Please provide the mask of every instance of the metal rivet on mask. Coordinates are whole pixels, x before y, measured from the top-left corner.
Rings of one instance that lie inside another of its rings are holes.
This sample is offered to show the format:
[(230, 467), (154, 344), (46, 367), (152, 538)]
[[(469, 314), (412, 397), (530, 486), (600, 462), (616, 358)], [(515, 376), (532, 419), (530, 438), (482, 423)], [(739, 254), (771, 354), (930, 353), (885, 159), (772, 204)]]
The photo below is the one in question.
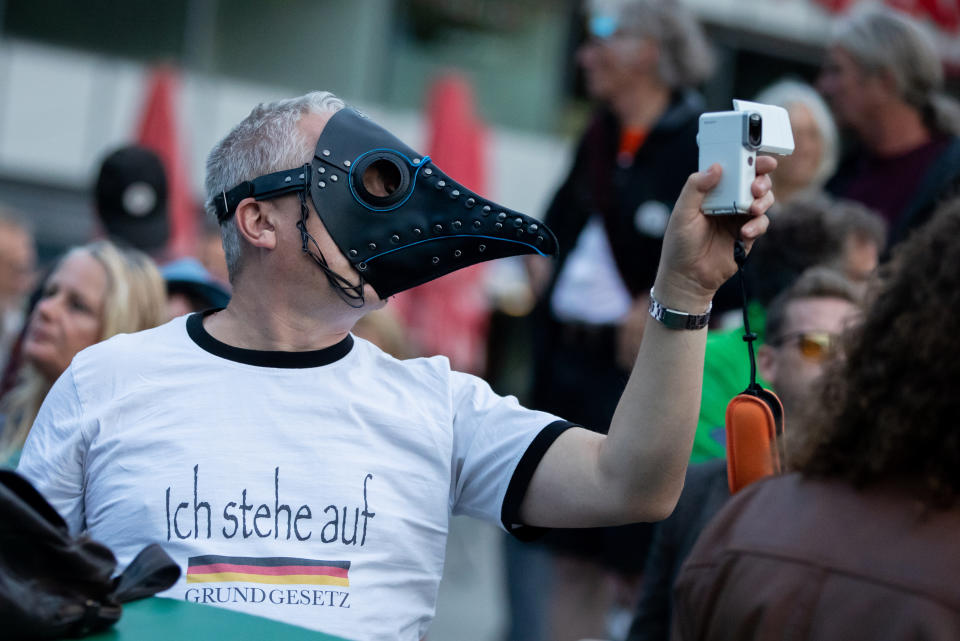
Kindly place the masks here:
[(507, 218), (507, 214), (504, 212), (500, 212), (497, 217), (499, 221), (502, 221), (506, 219)]
[(290, 176), (286, 176), (284, 180), (284, 182), (290, 182), (292, 181), (292, 177)]
[(538, 231), (538, 225), (536, 224), (531, 224), (528, 229), (529, 233), (534, 233)]
[(517, 217), (514, 221), (514, 226), (518, 228), (522, 226), (523, 222), (522, 218)]
[(487, 247), (483, 244), (481, 244), (478, 249), (479, 249), (480, 252), (484, 252), (486, 248)]
[(414, 234), (419, 236), (420, 235), (422, 234), (422, 230), (419, 228), (414, 228), (413, 231)]
[(321, 173), (321, 174), (326, 172), (326, 169), (324, 167), (320, 167), (319, 169), (319, 173)]
[(360, 263), (356, 266), (359, 272), (360, 270), (361, 272), (366, 271), (367, 267), (367, 265), (364, 261)]
[(456, 229), (460, 229), (462, 225), (461, 221), (457, 220), (452, 223), (453, 228)]
[(482, 224), (481, 221), (477, 220), (476, 219), (473, 223), (473, 227), (476, 229), (478, 229), (480, 228)]
[(451, 199), (456, 199), (459, 197), (460, 193), (458, 190), (452, 190), (449, 195)]
[(537, 244), (539, 244), (543, 242), (544, 238), (543, 236), (538, 236), (536, 240)]
[(440, 180), (435, 184), (435, 188), (439, 190), (440, 189), (442, 189), (446, 185), (445, 181), (441, 180)]
[(357, 250), (353, 249), (352, 248), (349, 252), (349, 255), (352, 257), (356, 257), (358, 254)]
[(443, 231), (443, 229), (442, 225), (438, 224), (433, 227), (434, 232), (439, 233)]
[(423, 170), (424, 174), (428, 176), (432, 175), (433, 173), (432, 169), (428, 167)]
[(461, 250), (455, 250), (454, 255), (456, 257), (460, 257), (462, 254)]
[(490, 213), (491, 209), (492, 208), (488, 205), (485, 205), (482, 209), (483, 214), (486, 215)]
[(351, 161), (347, 160), (346, 159), (343, 163), (345, 167), (350, 167), (351, 165)]
[(368, 244), (369, 249), (372, 250), (376, 250), (377, 248), (377, 247), (376, 243), (372, 242)]
[(334, 182), (335, 182), (338, 180), (338, 176), (336, 175), (331, 175), (330, 180)]
[(299, 179), (303, 179), (304, 178), (304, 174), (302, 172), (298, 177)]
[(495, 225), (495, 229), (498, 230), (502, 229), (503, 226), (502, 223), (498, 222)]
[(399, 235), (393, 234), (395, 235), (392, 235), (391, 240), (393, 243), (397, 243), (401, 240), (400, 239)]
[(436, 257), (436, 256), (432, 258), (432, 263), (434, 264), (438, 264), (439, 262), (439, 257)]
[(325, 149), (325, 150), (322, 151), (322, 155), (326, 157), (330, 156), (330, 151)]
[(468, 198), (465, 202), (465, 206), (468, 208), (471, 208), (475, 206), (476, 202), (474, 198), (470, 197), (472, 198)]
[(420, 164), (421, 160), (420, 158), (415, 158), (412, 160), (412, 164), (416, 165)]
[(326, 183), (324, 181), (320, 181), (318, 184), (318, 185), (320, 188), (324, 188), (326, 185)]

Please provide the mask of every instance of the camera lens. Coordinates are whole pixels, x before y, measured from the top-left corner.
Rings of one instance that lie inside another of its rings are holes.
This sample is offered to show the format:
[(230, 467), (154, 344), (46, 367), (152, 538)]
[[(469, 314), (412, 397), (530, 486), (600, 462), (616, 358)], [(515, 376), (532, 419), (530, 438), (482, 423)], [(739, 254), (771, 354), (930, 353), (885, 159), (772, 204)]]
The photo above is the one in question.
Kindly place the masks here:
[(749, 116), (748, 125), (748, 140), (750, 145), (754, 147), (759, 147), (762, 141), (762, 119), (759, 113), (754, 113)]

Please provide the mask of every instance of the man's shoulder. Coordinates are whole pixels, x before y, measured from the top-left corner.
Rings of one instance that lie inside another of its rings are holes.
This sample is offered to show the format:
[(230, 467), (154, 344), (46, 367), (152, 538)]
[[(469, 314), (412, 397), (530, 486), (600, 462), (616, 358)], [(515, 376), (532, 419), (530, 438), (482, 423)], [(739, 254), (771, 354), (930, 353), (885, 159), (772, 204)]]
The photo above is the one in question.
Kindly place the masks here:
[(77, 354), (74, 361), (93, 362), (103, 359), (116, 358), (135, 359), (141, 354), (164, 350), (173, 342), (182, 341), (187, 338), (185, 327), (185, 317), (179, 317), (159, 326), (133, 333), (118, 334), (86, 348)]
[(99, 387), (111, 377), (118, 379), (128, 378), (133, 374), (141, 374), (170, 360), (177, 352), (177, 345), (187, 347), (189, 342), (184, 325), (185, 318), (177, 318), (157, 327), (130, 334), (119, 334), (91, 346), (79, 352), (72, 361), (70, 369), (78, 387), (83, 387), (83, 381), (92, 381)]
[(451, 369), (447, 356), (439, 355), (402, 359), (393, 356), (366, 339), (354, 336), (356, 350), (361, 366), (369, 368), (372, 375), (384, 375), (397, 382), (416, 383), (448, 381), (457, 373)]

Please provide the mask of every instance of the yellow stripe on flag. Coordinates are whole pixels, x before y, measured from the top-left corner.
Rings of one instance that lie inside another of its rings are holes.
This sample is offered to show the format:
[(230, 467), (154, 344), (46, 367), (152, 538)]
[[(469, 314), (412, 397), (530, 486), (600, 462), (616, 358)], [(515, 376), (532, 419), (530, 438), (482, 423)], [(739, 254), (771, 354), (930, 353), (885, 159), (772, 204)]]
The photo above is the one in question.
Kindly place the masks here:
[(186, 579), (187, 583), (246, 582), (273, 584), (304, 584), (349, 586), (349, 578), (320, 575), (269, 575), (233, 572), (220, 572), (222, 573), (199, 574), (192, 574), (188, 573)]

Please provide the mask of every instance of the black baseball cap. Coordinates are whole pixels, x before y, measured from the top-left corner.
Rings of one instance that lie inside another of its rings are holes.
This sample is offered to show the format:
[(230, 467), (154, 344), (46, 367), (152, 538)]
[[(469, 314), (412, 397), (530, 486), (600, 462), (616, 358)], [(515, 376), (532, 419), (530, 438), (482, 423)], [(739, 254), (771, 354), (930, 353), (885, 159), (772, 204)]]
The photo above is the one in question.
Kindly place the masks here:
[(161, 160), (154, 151), (135, 145), (120, 147), (108, 155), (102, 162), (95, 188), (96, 207), (99, 218), (110, 237), (124, 244), (149, 253), (163, 249), (169, 240), (168, 199), (167, 177)]

